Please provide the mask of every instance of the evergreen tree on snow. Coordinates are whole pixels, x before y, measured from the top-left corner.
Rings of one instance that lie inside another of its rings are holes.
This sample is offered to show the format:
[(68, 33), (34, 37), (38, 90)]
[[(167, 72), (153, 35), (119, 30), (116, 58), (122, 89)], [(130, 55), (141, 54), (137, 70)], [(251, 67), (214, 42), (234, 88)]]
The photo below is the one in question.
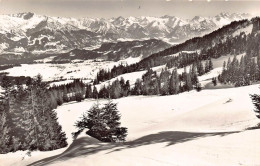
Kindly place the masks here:
[(161, 90), (160, 94), (163, 95), (168, 95), (169, 93), (169, 88), (170, 80), (169, 78), (171, 74), (167, 69), (164, 70), (163, 68), (160, 74), (160, 79), (159, 77), (160, 81), (160, 90)]
[(203, 75), (205, 72), (203, 65), (201, 61), (197, 62), (197, 71), (199, 76)]
[(110, 142), (126, 141), (125, 140), (125, 138), (127, 134), (127, 129), (124, 127), (120, 127), (121, 124), (120, 121), (121, 116), (119, 114), (117, 108), (117, 104), (112, 102), (113, 101), (109, 100), (108, 103), (105, 104), (103, 108), (102, 108), (104, 112), (103, 111), (103, 116), (104, 122), (106, 125), (107, 131), (105, 140), (107, 140)]
[(131, 94), (134, 95), (141, 95), (142, 93), (142, 83), (141, 79), (138, 78), (135, 83), (135, 85), (133, 89), (132, 90)]
[(209, 62), (210, 61), (206, 60), (205, 65), (205, 71), (204, 69), (205, 73), (208, 73), (210, 71), (209, 66)]
[(113, 103), (112, 101), (108, 101), (102, 108), (98, 103), (93, 106), (88, 112), (87, 114), (84, 114), (80, 121), (77, 121), (75, 125), (78, 129), (78, 131), (74, 133), (72, 133), (74, 138), (75, 138), (86, 128), (88, 129), (87, 134), (101, 141), (106, 142), (112, 142), (125, 141), (125, 137), (127, 136), (127, 128), (123, 127), (120, 127), (120, 116), (117, 109), (117, 104)]
[(198, 79), (197, 73), (196, 66), (193, 64), (190, 69), (190, 73), (192, 84), (195, 85), (199, 82)]
[(171, 94), (175, 94), (179, 93), (179, 77), (176, 69), (175, 68), (172, 72), (170, 79), (169, 88), (170, 95)]
[(209, 60), (209, 71), (213, 70), (213, 64), (211, 58)]
[(254, 111), (255, 111), (257, 118), (259, 118), (260, 120), (260, 95), (254, 94), (255, 95), (250, 95), (253, 103), (255, 107)]
[(93, 98), (97, 99), (98, 97), (98, 92), (96, 87), (94, 86), (92, 95), (93, 97)]
[(191, 74), (189, 73), (186, 74), (185, 83), (185, 88), (188, 92), (189, 91), (193, 89), (193, 87), (191, 79)]
[(111, 87), (111, 91), (110, 95), (111, 93), (111, 98), (116, 99), (122, 97), (122, 93), (123, 89), (122, 89), (120, 81), (117, 79), (113, 82), (112, 83)]
[(93, 96), (92, 91), (93, 93), (91, 85), (89, 83), (86, 87), (86, 91), (85, 98), (92, 98)]
[(11, 80), (7, 77), (9, 76), (4, 75), (1, 82), (1, 85), (5, 90), (7, 94), (8, 90), (12, 85)]
[(11, 144), (10, 143), (10, 128), (7, 122), (7, 115), (6, 111), (4, 107), (4, 103), (2, 102), (0, 102), (0, 154), (6, 153), (10, 151)]

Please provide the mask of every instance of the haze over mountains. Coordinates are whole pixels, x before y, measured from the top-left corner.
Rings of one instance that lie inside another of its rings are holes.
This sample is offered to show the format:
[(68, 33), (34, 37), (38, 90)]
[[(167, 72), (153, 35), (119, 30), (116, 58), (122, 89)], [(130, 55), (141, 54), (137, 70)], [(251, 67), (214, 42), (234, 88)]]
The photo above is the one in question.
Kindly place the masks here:
[[(196, 36), (200, 36), (210, 32), (230, 23), (233, 21), (249, 18), (250, 14), (235, 14), (221, 13), (214, 17), (202, 17), (196, 16), (192, 19), (189, 20), (167, 15), (160, 17), (127, 17), (129, 18), (120, 17), (108, 19), (96, 18), (81, 18), (83, 19), (68, 18), (52, 17), (34, 14), (29, 12), (10, 15), (0, 15), (0, 53), (3, 54), (31, 52), (35, 54), (50, 52), (55, 53), (67, 52), (74, 49), (91, 49), (99, 47), (104, 43), (134, 40), (145, 40), (154, 38), (162, 40), (169, 43), (179, 43)], [(165, 44), (162, 49), (166, 47)]]

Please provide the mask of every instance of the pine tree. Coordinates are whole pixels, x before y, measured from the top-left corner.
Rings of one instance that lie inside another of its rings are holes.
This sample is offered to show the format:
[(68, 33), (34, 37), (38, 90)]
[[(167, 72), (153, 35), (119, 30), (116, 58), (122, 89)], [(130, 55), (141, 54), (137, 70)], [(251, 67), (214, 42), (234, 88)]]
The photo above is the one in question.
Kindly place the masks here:
[(209, 60), (209, 71), (213, 70), (213, 64), (211, 58)]
[(51, 109), (47, 109), (45, 113), (46, 121), (46, 125), (45, 123), (46, 129), (48, 132), (44, 135), (48, 138), (46, 138), (44, 143), (40, 150), (53, 150), (65, 147), (67, 146), (67, 141), (66, 134), (62, 131), (62, 127), (58, 124), (57, 119), (57, 115), (55, 111)]
[(257, 79), (259, 82), (260, 78), (260, 52), (259, 55), (257, 57), (257, 77), (258, 75)]
[(138, 78), (135, 83), (135, 85), (131, 93), (133, 95), (141, 95), (142, 93), (142, 83), (141, 79)]
[(170, 72), (165, 69), (166, 70), (162, 70), (162, 72), (160, 74), (159, 83), (161, 88), (159, 89), (161, 90), (160, 93), (162, 95), (168, 95), (169, 93), (169, 87), (170, 81), (169, 76), (171, 75)]
[(260, 95), (254, 94), (255, 95), (250, 95), (253, 103), (255, 107), (254, 111), (255, 111), (257, 118), (259, 118), (260, 120)]
[(105, 104), (103, 108), (102, 108), (104, 112), (103, 111), (103, 116), (104, 122), (107, 126), (106, 141), (107, 139), (110, 143), (111, 142), (125, 141), (125, 138), (127, 134), (127, 129), (124, 127), (120, 127), (120, 118), (121, 118), (118, 112), (117, 108), (117, 104), (112, 102), (113, 101), (109, 100), (108, 103)]
[(101, 141), (106, 142), (110, 142), (125, 141), (125, 138), (127, 134), (127, 129), (123, 127), (119, 127), (120, 125), (120, 116), (117, 109), (117, 104), (116, 104), (111, 101), (110, 101), (102, 107), (100, 109), (100, 105), (98, 103), (93, 106), (92, 107), (88, 112), (87, 114), (84, 114), (80, 121), (77, 121), (75, 125), (78, 129), (78, 131), (72, 134), (75, 139), (85, 128), (89, 129), (87, 132), (87, 134)]
[(124, 96), (128, 96), (130, 91), (130, 84), (129, 80), (127, 80), (123, 88), (123, 92), (124, 90), (123, 95)]
[(203, 75), (205, 73), (203, 65), (201, 61), (200, 60), (197, 64), (197, 71), (199, 76)]
[(196, 91), (199, 92), (202, 90), (201, 83), (197, 83), (195, 87)]
[(213, 77), (212, 80), (213, 85), (216, 86), (217, 85), (217, 81), (216, 77)]
[(227, 63), (227, 70), (229, 70), (231, 64), (231, 60), (229, 56)]
[(78, 102), (80, 102), (84, 99), (82, 93), (81, 92), (77, 92), (75, 96), (75, 100)]
[(4, 110), (0, 110), (0, 154), (6, 153), (10, 151), (10, 138), (9, 131), (10, 133), (10, 128), (7, 123), (7, 121), (6, 112)]
[(199, 82), (198, 79), (196, 68), (197, 67), (193, 64), (190, 69), (190, 73), (192, 84), (195, 85)]
[(107, 89), (105, 85), (104, 87), (101, 88), (98, 95), (100, 99), (101, 98), (109, 98), (110, 94), (109, 96), (109, 92), (108, 87)]
[(204, 69), (205, 73), (208, 73), (210, 71), (209, 66), (209, 62), (210, 61), (206, 60), (205, 65), (205, 71)]
[(170, 78), (169, 89), (169, 93), (171, 94), (175, 94), (179, 93), (179, 77), (176, 69), (175, 68), (172, 72), (172, 74)]
[(25, 108), (26, 106), (26, 112), (23, 113), (26, 114), (26, 119), (23, 123), (27, 128), (25, 134), (26, 132), (25, 142), (25, 146), (30, 150), (34, 150), (38, 149), (39, 144), (38, 139), (38, 126), (39, 128), (38, 122), (36, 118), (36, 114), (35, 110), (36, 110), (35, 104), (36, 94), (35, 90), (31, 87), (30, 87), (27, 98), (26, 99), (27, 102)]
[[(57, 108), (58, 104), (57, 105), (57, 101), (53, 91), (49, 91), (48, 93), (50, 105), (52, 106), (50, 107), (54, 109)], [(69, 97), (67, 96), (68, 97), (68, 101), (70, 101)]]
[(188, 73), (186, 74), (185, 83), (185, 90), (189, 91), (193, 89), (192, 82), (191, 81), (191, 77), (190, 73)]
[(86, 87), (86, 91), (85, 98), (92, 98), (93, 96), (92, 92), (92, 88), (90, 84), (89, 83)]
[(96, 87), (94, 85), (92, 96), (93, 94), (93, 98), (97, 99), (98, 97), (98, 92)]
[(63, 102), (63, 95), (60, 90), (57, 90), (57, 99), (56, 97), (57, 103), (59, 106), (63, 104), (64, 100)]
[(250, 80), (253, 82), (255, 82), (257, 77), (256, 75), (257, 73), (257, 68), (256, 63), (254, 59), (252, 59), (250, 65), (250, 74), (249, 72), (250, 76)]
[(122, 97), (123, 92), (122, 94), (122, 92), (123, 90), (120, 83), (118, 79), (116, 79), (113, 83), (112, 81), (111, 90), (111, 98), (116, 99)]
[(10, 77), (8, 77), (5, 75), (4, 75), (1, 82), (1, 86), (6, 90), (4, 91), (8, 91), (8, 90), (12, 85), (11, 80), (8, 78)]
[(86, 115), (85, 113), (79, 122), (78, 120), (75, 124), (75, 125), (78, 129), (78, 131), (74, 133), (72, 133), (74, 138), (76, 138), (78, 134), (84, 130), (86, 128), (88, 128), (87, 134), (91, 136), (100, 140), (102, 140), (104, 136), (104, 132), (106, 129), (106, 127), (102, 118), (102, 109), (100, 109), (100, 107), (99, 103), (95, 103), (90, 109)]
[(64, 86), (62, 94), (62, 98), (64, 102), (69, 102), (68, 93), (67, 88), (68, 87)]
[(225, 71), (226, 69), (226, 61), (223, 62), (223, 67), (222, 71)]
[(238, 74), (237, 78), (238, 78), (235, 84), (235, 86), (242, 86), (246, 85), (245, 80), (245, 75), (244, 74), (245, 70), (245, 66), (244, 57), (242, 56), (240, 60), (240, 62)]

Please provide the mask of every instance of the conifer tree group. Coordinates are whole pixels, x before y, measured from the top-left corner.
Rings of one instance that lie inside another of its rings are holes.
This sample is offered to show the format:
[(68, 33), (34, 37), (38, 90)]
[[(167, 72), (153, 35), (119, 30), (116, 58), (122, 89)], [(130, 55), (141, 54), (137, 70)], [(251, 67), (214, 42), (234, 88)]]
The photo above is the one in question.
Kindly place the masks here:
[[(189, 68), (189, 73), (184, 66), (184, 71), (181, 75), (177, 73), (177, 68), (174, 68), (172, 71), (166, 68), (161, 70), (160, 74), (150, 68), (148, 68), (146, 73), (143, 74), (141, 80), (139, 77), (136, 81), (133, 87), (131, 89), (129, 80), (125, 81), (121, 76), (121, 80), (117, 79), (109, 83), (109, 85), (101, 87), (99, 92), (94, 84), (94, 90), (91, 92), (93, 98), (109, 98), (114, 99), (126, 96), (133, 95), (171, 95), (180, 93), (185, 91), (189, 91), (195, 88), (199, 88), (198, 75), (205, 73), (205, 67), (207, 72), (213, 69), (213, 65), (211, 60), (206, 60), (208, 61), (204, 62), (208, 64), (204, 66), (201, 62), (192, 64)], [(88, 88), (91, 91), (91, 87)], [(103, 80), (102, 78), (99, 79)], [(200, 89), (201, 91), (201, 86)]]
[(148, 69), (146, 73), (142, 76), (142, 81), (141, 79), (137, 79), (135, 83), (135, 85), (131, 90), (130, 94), (133, 95), (171, 95), (180, 93), (185, 91), (189, 91), (193, 89), (198, 83), (197, 70), (195, 65), (192, 65), (189, 72), (186, 71), (186, 68), (184, 68), (184, 72), (182, 74), (178, 74), (176, 67), (171, 73), (170, 71), (166, 69), (162, 69), (159, 76), (157, 76), (157, 73), (151, 69)]
[(66, 137), (65, 133), (62, 130), (61, 126), (58, 124), (56, 112), (52, 109), (51, 105), (51, 101), (48, 95), (46, 83), (42, 82), (42, 78), (39, 74), (38, 76), (28, 82), (26, 88), (23, 87), (23, 85), (19, 85), (11, 86), (11, 84), (5, 77), (6, 81), (2, 82), (2, 85), (5, 89), (5, 98), (2, 102), (2, 106), (0, 112), (0, 116), (1, 120), (0, 127), (1, 137), (0, 146), (1, 148), (0, 153), (6, 153), (11, 151), (24, 150), (39, 150), (43, 151), (52, 150), (60, 148), (67, 146)]
[(244, 86), (252, 84), (253, 82), (260, 81), (260, 53), (258, 57), (253, 57), (249, 54), (246, 54), (240, 58), (240, 61), (235, 55), (232, 61), (229, 57), (228, 61), (223, 63), (223, 68), (222, 73), (218, 76), (218, 80), (222, 83), (227, 84), (232, 84), (238, 87), (240, 86)]

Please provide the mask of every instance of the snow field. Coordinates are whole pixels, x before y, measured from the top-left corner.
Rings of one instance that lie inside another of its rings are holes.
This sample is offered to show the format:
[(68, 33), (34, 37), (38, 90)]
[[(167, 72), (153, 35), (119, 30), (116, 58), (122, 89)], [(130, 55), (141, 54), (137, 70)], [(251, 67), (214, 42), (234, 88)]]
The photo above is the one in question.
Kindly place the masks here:
[[(47, 164), (60, 165), (81, 165), (84, 163), (91, 165), (135, 165), (195, 165), (246, 165), (250, 166), (260, 164), (259, 156), (260, 152), (259, 146), (260, 130), (243, 130), (249, 127), (255, 126), (259, 121), (255, 116), (252, 103), (249, 94), (259, 93), (259, 85), (253, 85), (249, 86), (237, 88), (210, 90), (203, 90), (200, 92), (192, 91), (170, 96), (132, 96), (114, 100), (118, 105), (121, 116), (122, 126), (128, 127), (127, 143), (117, 145), (101, 143), (90, 143), (90, 138), (83, 135), (77, 139), (79, 141), (83, 139), (81, 144), (71, 144), (72, 140), (71, 133), (76, 131), (74, 124), (96, 101), (92, 99), (87, 99), (82, 102), (73, 102), (65, 104), (57, 108), (58, 120), (66, 134), (68, 138), (68, 142), (71, 146), (67, 151), (60, 156), (45, 160), (42, 165), (47, 165), (46, 161), (56, 161)], [(40, 159), (61, 153), (66, 149), (55, 150), (57, 151), (45, 152), (32, 152), (32, 156), (21, 160), (25, 156), (25, 152), (10, 153), (6, 155), (0, 155), (0, 161), (6, 165), (24, 165)], [(105, 100), (99, 100), (100, 105), (107, 101)], [(90, 151), (91, 147), (94, 152)]]
[[(76, 144), (72, 144), (68, 151), (55, 159), (51, 165), (79, 165), (83, 163), (91, 165), (156, 165), (182, 165), (186, 166), (207, 165), (245, 165), (252, 166), (260, 163), (259, 155), (260, 151), (259, 146), (260, 130), (244, 130), (255, 125), (260, 121), (255, 116), (249, 95), (258, 92), (259, 85), (253, 85), (239, 88), (211, 90), (204, 90), (200, 92), (193, 91), (171, 96), (141, 96), (129, 97), (113, 100), (118, 103), (118, 108), (122, 116), (121, 121), (123, 126), (128, 127), (129, 134), (126, 143), (117, 145), (101, 143), (93, 143), (91, 138), (83, 135), (77, 139), (83, 141), (80, 145)], [(67, 135), (70, 144), (73, 139), (69, 138), (71, 132), (75, 131), (73, 124), (78, 118), (96, 102), (93, 100), (85, 100), (84, 102), (78, 103), (74, 102), (60, 107), (57, 110), (59, 121)], [(106, 100), (99, 100), (102, 105)], [(65, 157), (77, 153), (73, 157)], [(95, 147), (91, 149), (97, 152), (92, 152), (90, 147)], [(45, 162), (50, 160), (47, 158)]]

